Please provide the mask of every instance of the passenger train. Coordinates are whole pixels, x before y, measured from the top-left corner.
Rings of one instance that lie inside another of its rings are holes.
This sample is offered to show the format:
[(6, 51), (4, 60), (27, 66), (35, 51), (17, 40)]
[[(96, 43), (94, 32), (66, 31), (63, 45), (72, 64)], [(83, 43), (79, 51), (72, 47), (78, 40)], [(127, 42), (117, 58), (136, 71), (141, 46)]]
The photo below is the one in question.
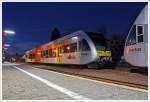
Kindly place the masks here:
[(88, 65), (89, 68), (96, 67), (101, 67), (106, 65), (111, 64), (112, 61), (111, 52), (107, 45), (107, 43), (104, 39), (104, 37), (100, 34), (89, 32), (85, 32), (81, 30), (65, 36), (61, 38), (55, 40), (39, 47), (25, 52), (25, 60), (26, 62), (37, 63), (57, 64), (65, 64), (84, 65)]
[(131, 28), (126, 39), (124, 51), (124, 56), (126, 61), (132, 65), (135, 66), (144, 67), (148, 67), (148, 5), (146, 5), (142, 10), (139, 15), (138, 15)]

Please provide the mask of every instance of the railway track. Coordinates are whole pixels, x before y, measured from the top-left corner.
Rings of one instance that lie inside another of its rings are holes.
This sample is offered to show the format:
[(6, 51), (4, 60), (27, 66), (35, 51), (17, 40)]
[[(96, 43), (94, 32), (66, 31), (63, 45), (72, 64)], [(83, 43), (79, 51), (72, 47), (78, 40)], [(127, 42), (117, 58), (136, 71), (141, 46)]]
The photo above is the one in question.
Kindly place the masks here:
[(59, 70), (54, 68), (44, 67), (39, 66), (31, 65), (32, 67), (37, 68), (44, 69), (57, 72), (65, 74), (77, 76), (85, 78), (94, 80), (99, 81), (101, 81), (114, 84), (122, 85), (131, 87), (136, 88), (147, 90), (148, 90), (148, 85), (144, 85), (128, 82), (115, 80), (106, 78), (98, 77), (96, 77), (88, 75), (77, 73), (67, 71), (63, 70), (65, 71), (61, 70)]

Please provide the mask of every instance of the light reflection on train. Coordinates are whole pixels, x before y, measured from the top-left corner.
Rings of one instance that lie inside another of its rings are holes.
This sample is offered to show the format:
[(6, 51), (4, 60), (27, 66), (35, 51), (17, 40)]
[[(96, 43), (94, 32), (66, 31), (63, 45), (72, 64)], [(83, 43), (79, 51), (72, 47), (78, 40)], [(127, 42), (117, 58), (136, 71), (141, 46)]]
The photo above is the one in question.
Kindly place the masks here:
[(26, 62), (39, 63), (61, 64), (65, 64), (84, 65), (88, 65), (89, 68), (97, 67), (101, 67), (107, 65), (111, 65), (112, 63), (111, 51), (110, 50), (107, 45), (107, 44), (102, 35), (96, 33), (80, 31), (77, 31), (77, 32), (70, 34), (51, 42), (41, 46), (41, 47), (30, 50), (25, 53), (25, 60)]

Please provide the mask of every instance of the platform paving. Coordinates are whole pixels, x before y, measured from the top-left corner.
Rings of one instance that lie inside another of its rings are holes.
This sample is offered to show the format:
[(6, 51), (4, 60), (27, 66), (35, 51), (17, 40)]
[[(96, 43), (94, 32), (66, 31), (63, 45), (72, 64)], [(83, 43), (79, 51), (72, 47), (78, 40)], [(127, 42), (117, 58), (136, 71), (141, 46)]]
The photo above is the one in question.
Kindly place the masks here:
[(130, 70), (130, 68), (123, 68), (119, 67), (121, 68), (118, 67), (114, 69), (107, 68), (103, 69), (91, 69), (83, 68), (73, 67), (67, 66), (63, 67), (59, 66), (58, 68), (58, 66), (44, 65), (32, 65), (33, 67), (40, 68), (48, 69), (57, 71), (62, 72), (77, 74), (82, 75), (90, 76), (94, 77), (107, 79), (119, 81), (131, 83), (147, 86), (148, 86), (148, 77), (149, 76), (138, 73), (132, 73), (128, 70)]

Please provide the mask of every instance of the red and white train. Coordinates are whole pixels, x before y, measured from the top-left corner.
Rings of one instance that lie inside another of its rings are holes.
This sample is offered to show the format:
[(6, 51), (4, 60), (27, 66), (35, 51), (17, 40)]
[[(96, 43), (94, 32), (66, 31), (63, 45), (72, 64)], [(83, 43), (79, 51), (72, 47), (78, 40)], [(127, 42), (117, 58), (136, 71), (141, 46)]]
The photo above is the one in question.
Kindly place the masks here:
[(111, 64), (112, 61), (111, 52), (108, 47), (107, 44), (102, 35), (94, 33), (81, 31), (77, 31), (77, 32), (70, 34), (58, 39), (34, 49), (30, 50), (25, 53), (25, 60), (26, 62), (37, 63), (57, 64), (65, 64), (84, 65), (88, 65), (89, 67), (93, 66), (92, 67), (96, 65), (96, 67), (102, 66), (106, 65)]

